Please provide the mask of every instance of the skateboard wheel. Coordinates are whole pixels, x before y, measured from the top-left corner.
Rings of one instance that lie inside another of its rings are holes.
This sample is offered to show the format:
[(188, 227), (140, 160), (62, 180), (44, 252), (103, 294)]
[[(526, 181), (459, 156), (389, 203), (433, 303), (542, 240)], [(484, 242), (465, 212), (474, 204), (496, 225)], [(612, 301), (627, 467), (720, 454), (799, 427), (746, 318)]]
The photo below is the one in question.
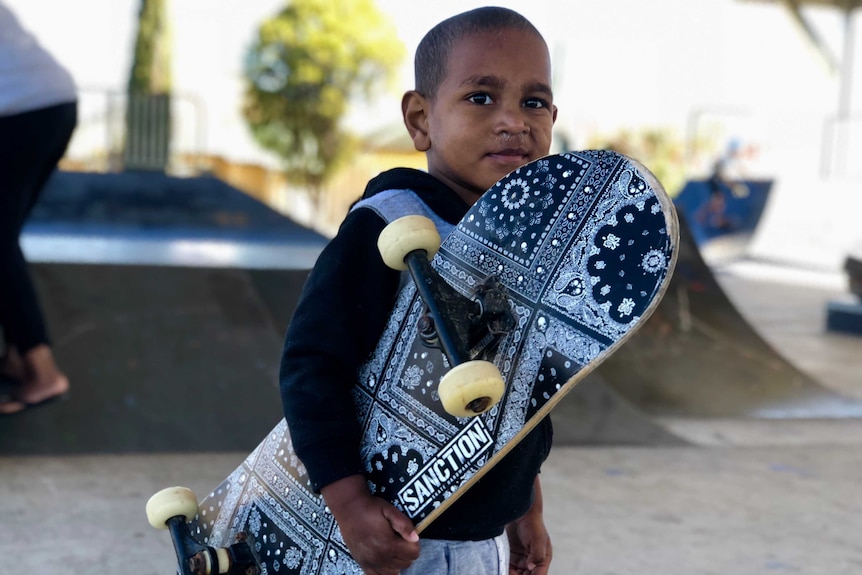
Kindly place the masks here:
[(476, 360), (463, 363), (453, 368), (441, 379), (438, 391), (441, 402), (446, 412), (457, 417), (469, 417), (481, 414), (491, 409), (501, 398), (505, 389), (505, 383), (498, 368), (491, 362), (480, 360)]
[(198, 503), (196, 495), (190, 489), (183, 487), (171, 487), (162, 490), (153, 495), (146, 504), (146, 511), (148, 520), (152, 526), (158, 529), (166, 529), (168, 520), (174, 517), (181, 516), (188, 520), (194, 517), (198, 511)]
[(418, 250), (423, 250), (427, 252), (429, 260), (433, 258), (440, 246), (441, 241), (440, 236), (433, 221), (426, 217), (417, 215), (412, 215), (397, 219), (386, 226), (379, 236), (377, 245), (384, 262), (390, 268), (401, 271), (406, 270), (407, 266), (404, 260), (409, 253)]

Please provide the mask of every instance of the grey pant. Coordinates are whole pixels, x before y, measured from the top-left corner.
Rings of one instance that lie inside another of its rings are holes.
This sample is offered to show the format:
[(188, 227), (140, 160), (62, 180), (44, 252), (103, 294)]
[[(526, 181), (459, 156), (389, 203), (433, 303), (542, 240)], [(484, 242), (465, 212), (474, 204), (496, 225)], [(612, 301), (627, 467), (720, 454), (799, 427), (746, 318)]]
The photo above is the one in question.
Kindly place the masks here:
[(401, 575), (508, 575), (509, 549), (507, 535), (504, 533), (497, 538), (483, 541), (454, 541), (422, 539), (420, 557)]

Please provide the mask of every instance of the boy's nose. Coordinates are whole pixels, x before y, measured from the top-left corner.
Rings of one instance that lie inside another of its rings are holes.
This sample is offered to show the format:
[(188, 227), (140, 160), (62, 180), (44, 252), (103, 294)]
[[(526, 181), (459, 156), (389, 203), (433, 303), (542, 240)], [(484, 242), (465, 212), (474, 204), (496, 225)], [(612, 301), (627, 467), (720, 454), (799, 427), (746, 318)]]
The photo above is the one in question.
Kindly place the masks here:
[(519, 105), (517, 109), (507, 108), (502, 108), (495, 124), (495, 134), (501, 136), (504, 134), (524, 136), (529, 133), (530, 128), (522, 109)]

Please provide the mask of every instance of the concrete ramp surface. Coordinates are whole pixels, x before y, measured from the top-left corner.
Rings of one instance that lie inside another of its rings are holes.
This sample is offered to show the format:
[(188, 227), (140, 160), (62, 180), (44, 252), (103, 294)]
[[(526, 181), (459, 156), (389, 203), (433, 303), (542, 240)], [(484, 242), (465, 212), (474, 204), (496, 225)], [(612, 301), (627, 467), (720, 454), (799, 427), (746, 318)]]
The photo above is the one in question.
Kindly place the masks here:
[[(276, 380), (283, 336), (313, 257), (324, 243), (322, 238), (214, 178), (180, 179), (158, 174), (85, 174), (57, 173), (28, 225), (24, 243), (33, 266), (59, 361), (73, 382), (72, 400), (16, 418), (0, 418), (0, 454), (251, 450), (282, 416)], [(675, 445), (683, 443), (593, 374), (570, 393), (554, 414), (557, 445)]]
[(596, 371), (604, 380), (632, 404), (652, 415), (680, 417), (842, 418), (847, 417), (862, 417), (862, 402), (831, 391), (797, 368), (766, 342), (735, 308), (700, 255), (685, 222), (681, 217), (681, 241), (679, 258), (672, 282), (664, 299), (654, 314), (633, 338)]
[(277, 378), (283, 334), (307, 272), (288, 270), (253, 270), (73, 264), (38, 264), (34, 270), (58, 361), (72, 382), (69, 400), (0, 419), (0, 454), (29, 454), (221, 451), (250, 451), (282, 416)]
[(551, 417), (554, 429), (554, 446), (678, 446), (690, 444), (686, 439), (676, 434), (636, 407), (605, 382), (601, 376), (593, 372), (571, 390), (560, 402), (552, 412)]
[(23, 243), (39, 291), (57, 359), (72, 381), (71, 398), (63, 403), (0, 419), (0, 453), (21, 454), (128, 452), (250, 451), (282, 416), (277, 378), (283, 335), (310, 266), (327, 240), (225, 183), (213, 177), (178, 178), (159, 173), (92, 174), (59, 172), (53, 177), (25, 229)]
[[(203, 178), (193, 184), (159, 179), (110, 180), (130, 207), (104, 187), (107, 181), (93, 176), (88, 187), (81, 183), (54, 189), (30, 226), (31, 236), (39, 241), (72, 242), (77, 238), (94, 238), (110, 248), (66, 253), (83, 261), (50, 260), (32, 265), (58, 358), (73, 383), (71, 400), (16, 417), (0, 418), (0, 454), (34, 454), (135, 452), (250, 451), (282, 416), (277, 380), (283, 334), (308, 271), (289, 257), (297, 243), (319, 250), (323, 239), (220, 183)], [(680, 257), (673, 281), (662, 304), (638, 334), (569, 394), (554, 412), (557, 445), (679, 445), (687, 442), (660, 422), (660, 416), (837, 418), (862, 416), (861, 403), (828, 391), (773, 350), (734, 308), (705, 264), (683, 221)], [(236, 257), (228, 262), (198, 257), (190, 266), (176, 259), (176, 244), (189, 239), (221, 239)], [(141, 260), (140, 241), (155, 238), (160, 247)]]
[[(284, 331), (292, 314), (307, 272), (295, 270), (251, 270), (165, 266), (66, 264), (36, 264), (33, 268), (53, 337), (56, 356), (73, 383), (70, 400), (0, 420), (0, 454), (139, 453), (221, 451), (250, 452), (282, 416), (277, 377)], [(570, 392), (553, 413), (556, 445), (678, 445), (686, 443), (630, 404), (594, 373)]]

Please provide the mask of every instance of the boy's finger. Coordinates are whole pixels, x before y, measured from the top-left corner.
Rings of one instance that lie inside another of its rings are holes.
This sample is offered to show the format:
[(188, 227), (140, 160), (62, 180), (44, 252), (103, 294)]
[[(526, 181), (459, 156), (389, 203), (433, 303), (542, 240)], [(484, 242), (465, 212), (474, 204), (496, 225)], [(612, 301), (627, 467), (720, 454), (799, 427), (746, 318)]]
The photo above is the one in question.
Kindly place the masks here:
[(412, 522), (404, 515), (394, 507), (388, 507), (383, 510), (384, 517), (388, 520), (394, 531), (400, 535), (405, 540), (409, 542), (419, 542), (419, 537)]
[(526, 559), (527, 563), (527, 570), (532, 573), (545, 573), (547, 569), (549, 557), (549, 545), (546, 543), (541, 543), (532, 545), (529, 555)]

